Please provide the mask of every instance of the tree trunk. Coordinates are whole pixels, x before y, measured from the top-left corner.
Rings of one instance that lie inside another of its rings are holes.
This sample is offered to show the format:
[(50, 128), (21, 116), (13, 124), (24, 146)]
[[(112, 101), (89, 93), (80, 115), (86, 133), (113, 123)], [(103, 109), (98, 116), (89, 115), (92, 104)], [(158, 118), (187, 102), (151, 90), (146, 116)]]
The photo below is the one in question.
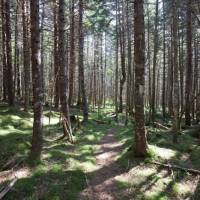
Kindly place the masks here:
[(7, 92), (8, 94), (7, 87), (7, 68), (6, 51), (6, 38), (5, 29), (6, 25), (5, 14), (5, 5), (4, 0), (1, 0), (1, 12), (2, 28), (2, 55), (3, 71), (3, 100), (6, 101), (7, 99)]
[(173, 118), (174, 116), (173, 125), (173, 132), (174, 130), (173, 141), (175, 143), (177, 143), (177, 137), (180, 130), (179, 110), (180, 105), (179, 96), (179, 79), (178, 54), (178, 17), (177, 12), (178, 8), (177, 4), (177, 0), (174, 0), (173, 3), (172, 7), (173, 9), (173, 46), (173, 56), (174, 74), (174, 80), (173, 99)]
[(145, 35), (144, 14), (143, 0), (139, 0), (134, 2), (134, 18), (135, 22), (134, 31), (134, 42), (135, 40), (134, 49), (135, 73), (135, 144), (134, 148), (136, 156), (145, 156), (147, 153), (147, 142), (145, 129), (144, 120), (144, 102), (145, 80), (145, 76), (144, 78), (145, 72)]
[(166, 20), (165, 14), (166, 16), (165, 11), (165, 0), (163, 0), (163, 78), (162, 93), (162, 114), (165, 119), (166, 113), (166, 101), (165, 103), (166, 97), (166, 74), (165, 76), (166, 70), (166, 40), (165, 31), (166, 27), (165, 22), (166, 24), (165, 20)]
[(18, 26), (19, 26), (18, 22), (19, 22), (18, 16), (19, 12), (19, 7), (17, 3), (16, 7), (16, 11), (15, 14), (16, 12), (15, 25), (15, 47), (14, 64), (14, 91), (18, 98), (20, 98), (20, 85), (18, 85), (19, 71), (19, 30)]
[[(121, 64), (121, 74), (120, 83), (119, 100), (119, 113), (122, 113), (123, 111), (123, 91), (124, 87), (123, 89), (126, 79), (126, 70), (125, 53), (125, 32), (124, 34), (125, 30), (124, 25), (125, 24), (124, 21), (124, 3), (122, 0), (122, 16), (119, 16), (119, 23), (121, 28), (119, 28), (119, 34), (120, 48)], [(120, 6), (119, 8), (119, 14), (120, 12)], [(122, 19), (122, 20), (120, 19), (121, 17)]]
[(59, 59), (58, 54), (58, 24), (57, 24), (58, 22), (57, 17), (58, 13), (57, 6), (57, 0), (55, 0), (54, 5), (54, 83), (55, 81), (54, 89), (55, 97), (54, 95), (55, 108), (58, 108), (59, 106), (59, 99), (60, 101), (59, 96), (59, 72), (58, 57)]
[(29, 24), (28, 15), (29, 17), (28, 9), (27, 0), (23, 0), (22, 7), (23, 25), (23, 52), (24, 76), (25, 95), (24, 98), (24, 110), (27, 111), (28, 109), (29, 104), (30, 100), (29, 98), (30, 96), (30, 61), (29, 41), (28, 35), (29, 37), (28, 30), (28, 22)]
[(33, 91), (33, 102), (34, 106), (33, 109), (34, 113), (33, 132), (32, 140), (31, 157), (34, 158), (40, 158), (40, 156), (42, 148), (42, 123), (43, 107), (42, 98), (43, 100), (42, 93), (42, 82), (40, 66), (40, 60), (38, 55), (40, 55), (40, 40), (39, 19), (39, 0), (31, 0), (30, 3), (30, 7), (31, 27), (31, 47), (32, 55), (31, 53), (32, 71)]
[(118, 56), (119, 58), (118, 53), (119, 45), (118, 32), (119, 28), (118, 30), (118, 0), (116, 0), (116, 61), (115, 65), (116, 63), (115, 76), (115, 109), (116, 117), (116, 121), (118, 121), (118, 83), (119, 75), (117, 74), (119, 74), (118, 70), (119, 72)]
[(11, 38), (11, 30), (10, 13), (10, 0), (6, 0), (5, 3), (5, 13), (6, 25), (5, 29), (6, 35), (6, 51), (7, 69), (7, 84), (8, 98), (8, 102), (10, 106), (14, 105), (14, 98), (13, 81), (13, 77), (12, 60), (12, 55)]
[(185, 94), (185, 125), (190, 126), (191, 124), (191, 93), (192, 85), (191, 87), (192, 81), (192, 25), (191, 4), (191, 0), (187, 0), (187, 60), (186, 73), (186, 77)]
[(83, 23), (83, 0), (79, 0), (79, 81), (81, 94), (83, 109), (83, 115), (84, 121), (88, 121), (88, 105), (86, 95), (85, 86), (84, 69), (84, 59), (83, 61), (84, 55), (84, 40)]
[(40, 53), (41, 59), (41, 70), (42, 84), (43, 100), (45, 103), (45, 75), (44, 71), (45, 73), (44, 66), (44, 32), (43, 28), (44, 30), (44, 26), (45, 10), (45, 4), (44, 0), (42, 2), (42, 7), (41, 22), (40, 30), (41, 34), (39, 35), (41, 35), (40, 39), (41, 43), (41, 55)]
[(75, 35), (75, 31), (74, 22), (75, 24), (74, 16), (75, 18), (74, 13), (75, 6), (74, 5), (74, 0), (71, 0), (71, 13), (70, 18), (71, 16), (70, 29), (70, 57), (69, 74), (69, 105), (71, 105), (73, 100), (74, 86), (74, 82), (75, 66), (75, 38), (74, 33)]
[(155, 89), (156, 87), (156, 71), (157, 61), (158, 45), (158, 9), (159, 5), (158, 4), (158, 0), (156, 0), (156, 8), (155, 21), (154, 38), (154, 49), (153, 66), (153, 72), (152, 89), (152, 99), (151, 104), (152, 102), (151, 108), (152, 106), (151, 111), (152, 109), (151, 119), (154, 123), (155, 119), (155, 115), (156, 111), (155, 109), (156, 93)]

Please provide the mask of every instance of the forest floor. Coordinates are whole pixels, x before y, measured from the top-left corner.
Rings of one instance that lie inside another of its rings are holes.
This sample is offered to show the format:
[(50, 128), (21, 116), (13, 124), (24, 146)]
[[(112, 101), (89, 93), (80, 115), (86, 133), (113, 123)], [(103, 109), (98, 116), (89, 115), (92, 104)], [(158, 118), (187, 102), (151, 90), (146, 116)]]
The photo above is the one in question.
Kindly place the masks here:
[[(130, 122), (124, 127), (124, 115), (119, 116), (120, 123), (117, 123), (108, 117), (113, 111), (113, 107), (102, 108), (99, 116), (95, 111), (90, 113), (89, 122), (83, 126), (77, 132), (75, 138), (77, 142), (73, 145), (68, 143), (65, 139), (61, 141), (55, 140), (62, 135), (62, 127), (59, 126), (59, 113), (54, 111), (50, 114), (49, 110), (45, 108), (44, 115), (44, 145), (42, 153), (41, 162), (36, 168), (29, 168), (26, 162), (29, 152), (31, 139), (33, 115), (31, 111), (25, 112), (19, 107), (9, 108), (5, 105), (0, 105), (0, 145), (1, 149), (0, 154), (0, 194), (8, 184), (16, 179), (15, 184), (3, 199), (8, 200), (92, 200), (187, 200), (200, 200), (200, 176), (183, 171), (166, 168), (153, 164), (152, 161), (156, 161), (173, 165), (174, 164), (184, 167), (200, 170), (200, 150), (199, 139), (195, 137), (200, 126), (192, 126), (192, 128), (183, 130), (178, 139), (178, 144), (173, 144), (173, 133), (169, 130), (162, 130), (148, 125), (149, 157), (144, 160), (135, 157), (129, 149), (134, 139), (134, 125)], [(170, 119), (164, 122), (159, 115), (156, 120), (165, 125), (171, 123)], [(71, 112), (77, 115), (82, 115), (75, 109), (71, 109)], [(107, 123), (98, 123), (99, 119)], [(52, 117), (49, 124), (49, 116)]]
[(115, 177), (117, 174), (121, 174), (124, 170), (121, 165), (117, 162), (116, 163), (115, 157), (120, 154), (121, 154), (123, 148), (123, 144), (118, 142), (115, 137), (115, 129), (109, 129), (106, 134), (103, 138), (100, 143), (100, 147), (95, 154), (96, 156), (96, 165), (98, 165), (98, 169), (95, 173), (95, 174), (92, 178), (88, 183), (87, 188), (82, 192), (80, 196), (80, 200), (92, 200), (96, 199), (101, 200), (113, 200), (117, 199), (120, 195), (118, 194), (119, 189), (115, 183)]

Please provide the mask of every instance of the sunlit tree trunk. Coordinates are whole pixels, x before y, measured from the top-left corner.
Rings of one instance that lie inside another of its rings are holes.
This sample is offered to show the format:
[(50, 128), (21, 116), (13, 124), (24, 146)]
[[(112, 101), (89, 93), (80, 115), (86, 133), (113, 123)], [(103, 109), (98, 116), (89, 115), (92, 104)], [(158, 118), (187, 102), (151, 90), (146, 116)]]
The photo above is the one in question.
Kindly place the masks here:
[(144, 14), (143, 0), (139, 0), (134, 2), (134, 19), (135, 23), (134, 30), (134, 42), (135, 40), (134, 49), (135, 73), (135, 141), (134, 150), (136, 155), (139, 156), (145, 156), (147, 153), (147, 143), (145, 127), (144, 122), (144, 101), (145, 81), (145, 77), (144, 79), (145, 71), (145, 35)]
[(39, 19), (39, 0), (30, 0), (30, 7), (31, 27), (31, 49), (32, 55), (31, 53), (32, 71), (33, 92), (33, 108), (34, 116), (33, 129), (32, 144), (31, 153), (31, 157), (36, 158), (40, 158), (42, 147), (42, 117), (43, 113), (42, 98), (43, 100), (42, 91), (42, 82), (40, 64), (40, 59), (38, 55), (40, 55), (40, 40)]

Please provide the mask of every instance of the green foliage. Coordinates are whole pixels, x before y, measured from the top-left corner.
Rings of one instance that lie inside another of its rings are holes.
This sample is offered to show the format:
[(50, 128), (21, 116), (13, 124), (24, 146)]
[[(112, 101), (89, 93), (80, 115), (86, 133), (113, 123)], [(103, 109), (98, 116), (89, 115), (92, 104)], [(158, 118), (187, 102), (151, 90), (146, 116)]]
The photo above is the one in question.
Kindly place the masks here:
[(102, 34), (102, 33), (107, 31), (108, 29), (108, 27), (111, 21), (109, 10), (106, 8), (105, 4), (101, 1), (94, 1), (90, 3), (90, 7), (92, 7), (92, 9), (86, 11), (86, 18), (84, 23), (86, 28), (91, 32), (95, 34)]
[[(90, 117), (90, 121), (82, 127), (76, 134), (76, 144), (72, 145), (65, 141), (54, 141), (58, 136), (62, 135), (62, 130), (59, 126), (59, 113), (54, 111), (51, 114), (51, 124), (49, 125), (48, 116), (49, 118), (49, 111), (45, 111), (44, 116), (44, 145), (41, 162), (34, 170), (32, 176), (18, 180), (16, 184), (15, 189), (8, 194), (6, 199), (44, 199), (48, 200), (57, 199), (67, 199), (72, 200), (76, 199), (80, 191), (82, 191), (86, 183), (85, 174), (96, 169), (96, 162), (94, 154), (99, 145), (99, 142), (110, 126), (109, 124), (104, 124), (100, 125), (91, 119), (91, 117), (97, 119), (97, 114), (95, 111)], [(26, 113), (17, 108), (9, 108), (5, 106), (0, 108), (0, 144), (2, 150), (0, 154), (0, 166), (2, 166), (11, 158), (16, 154), (20, 154), (22, 156), (28, 156), (30, 145), (32, 130), (32, 113)], [(79, 114), (79, 111), (73, 110), (73, 114)]]

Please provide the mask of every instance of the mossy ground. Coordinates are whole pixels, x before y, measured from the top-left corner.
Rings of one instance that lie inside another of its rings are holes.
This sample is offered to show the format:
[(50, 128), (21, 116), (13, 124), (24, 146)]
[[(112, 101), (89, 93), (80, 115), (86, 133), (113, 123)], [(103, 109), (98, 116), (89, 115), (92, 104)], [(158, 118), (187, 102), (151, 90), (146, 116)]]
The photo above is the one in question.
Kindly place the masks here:
[[(121, 199), (151, 200), (182, 199), (200, 199), (200, 186), (199, 177), (188, 173), (174, 170), (172, 171), (150, 164), (151, 159), (166, 163), (175, 164), (185, 167), (195, 168), (200, 170), (200, 148), (198, 139), (192, 136), (192, 129), (184, 131), (178, 138), (178, 144), (172, 144), (173, 133), (169, 131), (164, 131), (149, 127), (148, 141), (149, 145), (150, 157), (146, 158), (145, 161), (134, 157), (130, 148), (134, 140), (134, 127), (130, 120), (127, 126), (123, 126), (125, 117), (119, 114), (119, 124), (114, 121), (108, 114), (113, 112), (112, 106), (107, 106), (106, 109), (101, 109), (100, 113), (96, 112), (90, 113), (90, 120), (75, 134), (76, 144), (71, 146), (66, 140), (58, 141), (54, 140), (62, 134), (62, 129), (59, 125), (59, 113), (52, 111), (50, 126), (49, 123), (49, 111), (47, 108), (44, 113), (44, 146), (42, 154), (41, 162), (33, 171), (32, 175), (18, 180), (15, 186), (7, 195), (5, 199), (24, 199), (35, 200), (39, 199), (52, 200), (78, 200), (79, 193), (85, 188), (87, 180), (96, 169), (95, 151), (99, 148), (99, 142), (109, 128), (113, 128), (117, 131), (115, 133), (117, 139), (124, 144), (124, 149), (116, 159), (126, 170), (126, 173), (116, 177), (116, 184), (119, 188), (119, 190), (124, 191), (128, 194), (127, 197), (121, 197)], [(32, 132), (32, 111), (25, 112), (20, 108), (9, 108), (5, 105), (0, 105), (0, 144), (1, 148), (0, 157), (0, 164), (1, 172), (4, 165), (14, 156), (23, 156), (27, 157), (29, 152)], [(109, 122), (105, 124), (98, 124), (92, 119), (99, 119)], [(75, 109), (71, 111), (78, 115), (82, 115)]]

